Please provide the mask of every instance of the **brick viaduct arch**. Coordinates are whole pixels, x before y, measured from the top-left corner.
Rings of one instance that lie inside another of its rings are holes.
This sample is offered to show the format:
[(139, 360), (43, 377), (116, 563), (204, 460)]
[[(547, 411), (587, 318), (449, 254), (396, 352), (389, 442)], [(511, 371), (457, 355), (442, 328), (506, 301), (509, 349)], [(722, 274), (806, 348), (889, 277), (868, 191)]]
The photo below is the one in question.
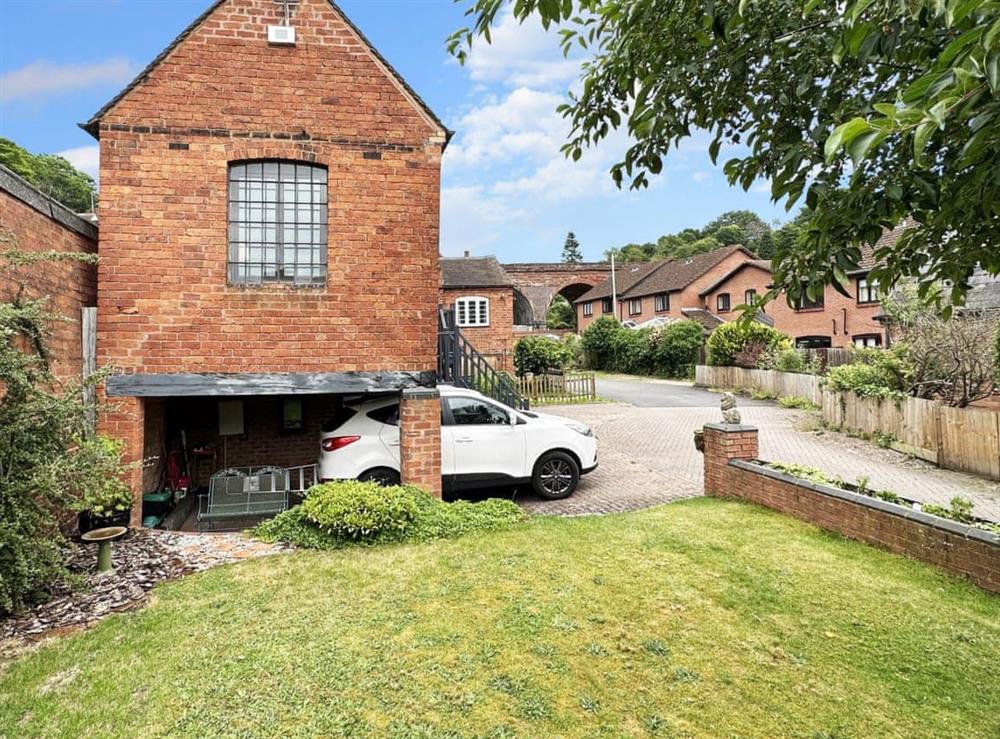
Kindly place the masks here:
[(515, 285), (515, 312), (514, 323), (518, 325), (544, 324), (549, 305), (557, 294), (561, 294), (571, 303), (593, 287), (604, 281), (610, 275), (610, 264), (602, 262), (573, 264), (563, 263), (518, 263), (501, 265)]

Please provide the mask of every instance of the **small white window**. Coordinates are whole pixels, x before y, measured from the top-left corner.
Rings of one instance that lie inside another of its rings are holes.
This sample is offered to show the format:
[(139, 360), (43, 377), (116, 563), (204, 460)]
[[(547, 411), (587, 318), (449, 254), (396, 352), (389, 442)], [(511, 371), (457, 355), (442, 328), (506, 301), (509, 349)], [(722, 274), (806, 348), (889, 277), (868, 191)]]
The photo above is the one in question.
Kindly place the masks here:
[(582, 310), (584, 316), (593, 316), (593, 305), (591, 301), (587, 302), (583, 303), (583, 312)]
[(641, 314), (642, 310), (642, 298), (632, 298), (634, 299), (629, 299), (628, 303), (629, 315), (636, 315)]
[(665, 312), (670, 310), (669, 302), (669, 293), (663, 293), (655, 296), (655, 312)]
[(484, 327), (489, 326), (489, 300), (483, 297), (474, 296), (458, 298), (455, 302), (456, 322), (459, 327)]
[(866, 277), (858, 278), (857, 302), (860, 304), (876, 303), (880, 301), (879, 284), (877, 280), (870, 280)]

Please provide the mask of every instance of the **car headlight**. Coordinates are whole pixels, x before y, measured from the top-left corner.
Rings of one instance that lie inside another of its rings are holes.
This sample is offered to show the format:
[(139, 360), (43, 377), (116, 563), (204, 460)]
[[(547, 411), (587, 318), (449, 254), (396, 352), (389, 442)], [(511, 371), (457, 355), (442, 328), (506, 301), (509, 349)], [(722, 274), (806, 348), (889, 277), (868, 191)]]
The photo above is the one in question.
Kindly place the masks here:
[(588, 427), (582, 424), (574, 423), (568, 423), (567, 427), (580, 434), (588, 437), (593, 436), (592, 430)]

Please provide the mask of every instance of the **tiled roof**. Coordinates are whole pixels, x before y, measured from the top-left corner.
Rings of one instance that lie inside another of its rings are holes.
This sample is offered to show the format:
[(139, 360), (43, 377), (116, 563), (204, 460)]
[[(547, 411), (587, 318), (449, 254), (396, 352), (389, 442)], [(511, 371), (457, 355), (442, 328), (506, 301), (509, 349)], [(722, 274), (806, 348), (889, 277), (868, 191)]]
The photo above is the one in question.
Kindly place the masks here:
[(905, 230), (916, 224), (910, 219), (905, 217), (894, 229), (884, 229), (880, 237), (874, 245), (860, 245), (861, 260), (857, 269), (847, 273), (850, 274), (859, 274), (867, 272), (879, 264), (874, 255), (875, 251), (881, 248), (890, 246), (898, 240)]
[(752, 253), (740, 245), (734, 245), (699, 254), (683, 259), (661, 262), (643, 278), (635, 282), (622, 297), (637, 297), (665, 292), (681, 290), (734, 253), (741, 251), (752, 259)]
[(719, 287), (736, 274), (748, 266), (754, 266), (764, 270), (770, 273), (771, 271), (770, 260), (749, 260), (736, 266), (720, 278), (699, 293), (700, 296), (704, 296), (710, 293)]
[(500, 287), (510, 287), (514, 284), (494, 257), (460, 258), (440, 258), (442, 284), (444, 288)]
[[(182, 42), (203, 22), (209, 18), (215, 10), (228, 0), (216, 0), (190, 24), (122, 90), (109, 101), (85, 123), (78, 125), (97, 139), (100, 119), (135, 87), (140, 83)], [(333, 0), (328, 0), (334, 10), (393, 77), (413, 99), (419, 108), (445, 133), (446, 141), (451, 138), (453, 131), (449, 130), (432, 110), (403, 78), (400, 74), (381, 54), (362, 32)]]
[[(620, 298), (624, 291), (664, 264), (664, 262), (627, 264), (616, 267), (615, 272), (617, 293)], [(578, 299), (576, 303), (586, 302), (612, 296), (612, 283), (610, 275), (606, 280), (593, 288)]]
[(687, 318), (695, 321), (699, 323), (708, 331), (712, 331), (717, 327), (725, 323), (725, 320), (721, 318), (717, 315), (707, 310), (699, 308), (682, 308), (681, 313)]

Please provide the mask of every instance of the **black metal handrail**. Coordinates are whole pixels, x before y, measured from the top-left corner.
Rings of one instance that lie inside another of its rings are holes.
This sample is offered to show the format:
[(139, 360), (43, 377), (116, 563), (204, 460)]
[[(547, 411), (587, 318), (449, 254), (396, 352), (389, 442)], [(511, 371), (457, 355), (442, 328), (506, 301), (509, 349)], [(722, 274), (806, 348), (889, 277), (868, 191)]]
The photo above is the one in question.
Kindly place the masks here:
[(475, 390), (511, 407), (524, 410), (528, 410), (528, 401), (519, 392), (515, 384), (503, 373), (495, 369), (490, 363), (461, 333), (455, 321), (454, 310), (443, 309), (439, 310), (438, 353), (438, 378), (440, 382)]

